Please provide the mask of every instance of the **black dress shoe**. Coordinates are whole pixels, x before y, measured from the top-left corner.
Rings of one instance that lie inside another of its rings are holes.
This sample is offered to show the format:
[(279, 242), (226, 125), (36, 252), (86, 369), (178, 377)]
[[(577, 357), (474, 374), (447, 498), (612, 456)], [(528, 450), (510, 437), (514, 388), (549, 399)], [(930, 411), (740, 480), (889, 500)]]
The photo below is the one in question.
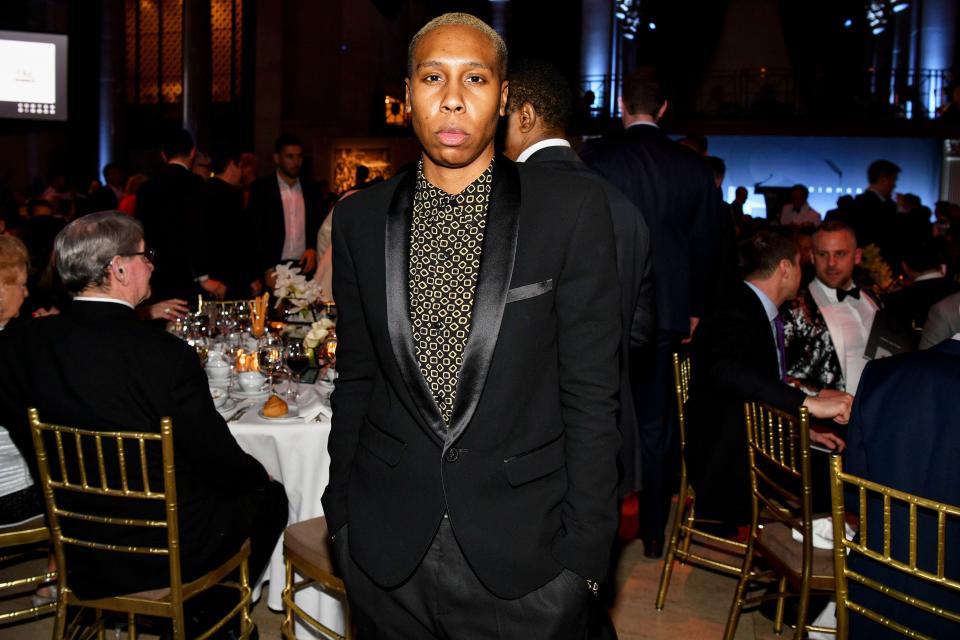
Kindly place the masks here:
[(661, 539), (644, 539), (643, 542), (644, 548), (643, 555), (648, 558), (660, 558), (663, 554), (664, 541)]

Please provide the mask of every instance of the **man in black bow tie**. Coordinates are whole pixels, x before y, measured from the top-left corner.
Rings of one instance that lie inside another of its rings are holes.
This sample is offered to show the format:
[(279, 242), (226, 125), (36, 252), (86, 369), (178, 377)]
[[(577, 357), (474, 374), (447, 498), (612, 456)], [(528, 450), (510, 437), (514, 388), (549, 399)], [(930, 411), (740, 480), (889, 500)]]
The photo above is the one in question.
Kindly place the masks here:
[(813, 236), (812, 256), (816, 277), (783, 312), (787, 362), (787, 381), (806, 390), (833, 389), (855, 393), (864, 367), (868, 361), (865, 352), (871, 329), (880, 304), (872, 292), (855, 285), (853, 281), (854, 267), (861, 262), (862, 254), (852, 227), (841, 221), (829, 221), (821, 226)]
[(333, 285), (338, 305), (338, 378), (334, 393), (330, 480), (323, 499), (335, 559), (344, 578), (359, 636), (374, 638), (584, 638), (589, 593), (603, 580), (617, 525), (617, 484), (620, 297), (612, 222), (602, 187), (593, 180), (494, 155), (494, 135), (507, 104), (506, 45), (491, 27), (467, 14), (444, 14), (416, 33), (409, 48), (406, 104), (423, 151), (419, 166), (340, 202), (333, 224)]

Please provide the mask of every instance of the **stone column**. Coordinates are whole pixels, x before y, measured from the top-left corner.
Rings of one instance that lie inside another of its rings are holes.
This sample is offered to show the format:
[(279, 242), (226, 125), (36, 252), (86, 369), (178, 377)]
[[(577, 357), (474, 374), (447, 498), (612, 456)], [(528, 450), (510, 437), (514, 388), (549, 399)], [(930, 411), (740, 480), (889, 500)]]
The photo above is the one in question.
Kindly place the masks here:
[[(956, 44), (957, 0), (916, 0), (921, 6), (919, 45), (921, 73), (944, 71), (952, 67)], [(945, 79), (941, 76), (928, 76), (921, 78), (920, 88), (923, 93), (921, 100), (925, 109), (931, 114), (940, 106)]]
[(581, 95), (588, 90), (594, 91), (595, 97), (594, 106), (602, 107), (605, 115), (609, 115), (615, 107), (614, 98), (616, 91), (610, 91), (611, 78), (616, 72), (617, 66), (613, 56), (613, 3), (608, 0), (582, 0), (581, 9), (581, 85), (578, 90)]
[(98, 176), (107, 163), (124, 160), (120, 155), (123, 149), (122, 123), (125, 98), (123, 90), (125, 35), (124, 10), (124, 0), (101, 0), (100, 17), (100, 72), (98, 128)]
[(183, 127), (192, 133), (197, 147), (202, 150), (208, 151), (211, 99), (212, 68), (210, 0), (185, 0), (183, 8), (183, 31), (182, 35), (183, 55)]

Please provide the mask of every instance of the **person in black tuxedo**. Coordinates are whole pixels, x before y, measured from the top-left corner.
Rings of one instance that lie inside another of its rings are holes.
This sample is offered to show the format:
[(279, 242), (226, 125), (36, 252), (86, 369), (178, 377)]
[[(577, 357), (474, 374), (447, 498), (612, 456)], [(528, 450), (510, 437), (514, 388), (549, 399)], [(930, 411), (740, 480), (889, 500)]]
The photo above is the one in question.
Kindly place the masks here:
[[(927, 350), (870, 361), (863, 372), (848, 430), (848, 445), (844, 462), (845, 471), (891, 487), (954, 506), (960, 505), (960, 427), (956, 404), (960, 389), (960, 343), (959, 334)], [(959, 637), (960, 625), (922, 612), (849, 581), (851, 599), (930, 637), (941, 638)], [(850, 569), (914, 597), (955, 612), (960, 610), (960, 596), (954, 591), (910, 577), (854, 553), (849, 558)], [(937, 520), (932, 512), (918, 508), (917, 564), (923, 569), (936, 572)], [(892, 557), (904, 563), (909, 562), (907, 509), (897, 506), (892, 511)], [(947, 518), (945, 577), (960, 580), (960, 524), (953, 518)], [(851, 612), (848, 638), (878, 640), (904, 637)], [(867, 525), (869, 546), (882, 554), (882, 500), (870, 498)], [(858, 512), (857, 497), (846, 502), (854, 513)]]
[[(751, 517), (749, 471), (743, 406), (746, 401), (764, 401), (782, 410), (795, 413), (804, 405), (816, 417), (833, 419), (843, 425), (849, 417), (852, 395), (827, 389), (812, 397), (786, 384), (782, 328), (778, 331), (778, 307), (798, 293), (801, 276), (798, 250), (790, 235), (765, 229), (740, 244), (740, 258), (745, 280), (731, 294), (722, 306), (707, 315), (698, 328), (692, 342), (692, 376), (686, 452), (689, 479), (696, 492), (697, 517), (738, 526), (748, 523)], [(812, 440), (830, 448), (843, 447), (843, 441), (830, 432), (811, 431)]]
[(895, 234), (898, 221), (897, 207), (893, 197), (901, 168), (889, 160), (876, 160), (867, 169), (868, 187), (864, 192), (856, 196), (853, 207), (849, 211), (849, 220), (845, 220), (852, 226), (862, 248), (874, 243), (881, 251), (883, 257), (894, 270), (898, 270), (900, 257), (896, 248), (897, 240)]
[(202, 255), (201, 270), (225, 285), (226, 292), (225, 297), (232, 299), (242, 299), (251, 297), (253, 285), (259, 276), (258, 270), (249, 261), (249, 247), (253, 237), (253, 231), (243, 206), (241, 158), (240, 152), (214, 152), (211, 161), (211, 169), (214, 174), (200, 189), (197, 208), (203, 222), (203, 237), (207, 243), (206, 251)]
[(197, 209), (199, 193), (204, 184), (203, 179), (191, 171), (196, 152), (191, 134), (184, 130), (177, 130), (165, 141), (162, 154), (165, 163), (158, 173), (142, 185), (137, 194), (137, 217), (142, 222), (146, 241), (156, 252), (153, 286), (153, 300), (179, 299), (189, 301), (195, 300), (198, 294), (205, 293), (221, 300), (225, 293), (225, 285), (205, 272), (203, 268), (209, 240), (204, 237), (202, 217)]
[(581, 154), (586, 163), (620, 189), (642, 211), (652, 235), (656, 330), (650, 344), (630, 357), (639, 424), (643, 482), (640, 507), (640, 535), (648, 558), (661, 556), (672, 487), (669, 479), (675, 468), (676, 418), (671, 359), (683, 341), (690, 337), (698, 321), (710, 306), (713, 291), (719, 289), (718, 274), (731, 272), (718, 264), (726, 223), (720, 208), (721, 199), (713, 175), (701, 156), (669, 139), (657, 124), (668, 107), (657, 80), (646, 70), (636, 70), (624, 78), (620, 104), (625, 129), (621, 134), (586, 143)]
[(630, 381), (629, 353), (631, 348), (639, 348), (649, 341), (653, 328), (653, 285), (651, 269), (650, 232), (640, 211), (614, 186), (587, 167), (566, 140), (566, 128), (572, 115), (572, 94), (566, 81), (557, 69), (548, 63), (526, 61), (511, 70), (504, 149), (507, 157), (517, 162), (526, 162), (595, 180), (601, 185), (608, 200), (617, 248), (619, 278), (621, 290), (621, 321), (623, 330), (620, 365), (621, 369), (619, 426), (623, 440), (620, 455), (621, 477), (621, 496), (640, 490), (641, 480), (637, 427)]
[(308, 274), (315, 270), (317, 262), (316, 242), (318, 232), (326, 212), (322, 210), (324, 199), (311, 182), (300, 177), (303, 161), (303, 145), (296, 137), (285, 134), (277, 138), (273, 158), (278, 170), (257, 180), (251, 185), (248, 206), (248, 213), (256, 232), (255, 238), (259, 273), (270, 283), (274, 267), (283, 262), (299, 264), (303, 273)]
[(472, 15), (444, 14), (424, 26), (411, 40), (406, 99), (423, 152), (419, 166), (340, 201), (333, 223), (333, 286), (338, 306), (338, 378), (333, 396), (330, 481), (323, 496), (324, 509), (359, 634), (375, 638), (583, 638), (589, 593), (604, 579), (617, 526), (617, 408), (620, 313), (616, 247), (606, 198), (598, 182), (494, 155), (494, 136), (507, 102), (506, 47), (494, 30)]
[[(184, 342), (138, 318), (132, 308), (149, 296), (152, 267), (139, 222), (117, 212), (100, 212), (74, 220), (57, 237), (55, 248), (57, 270), (75, 300), (59, 315), (38, 318), (0, 334), (0, 358), (11, 365), (0, 368), (0, 419), (38, 477), (26, 409), (36, 407), (43, 421), (89, 429), (159, 432), (161, 417), (170, 416), (173, 424), (183, 579), (194, 579), (235, 553), (246, 538), (251, 538), (250, 570), (253, 581), (262, 573), (287, 520), (287, 502), (283, 487), (270, 479), (260, 463), (241, 450), (211, 401), (206, 376), (195, 353)], [(168, 565), (165, 556), (148, 557), (73, 547), (66, 551), (71, 586), (81, 598), (94, 598), (163, 587)], [(165, 530), (124, 530), (122, 539), (108, 540), (100, 527), (98, 536), (105, 542), (147, 546), (165, 540)], [(147, 463), (153, 486), (162, 486), (160, 452), (150, 448)], [(129, 508), (129, 517), (157, 517), (163, 503)], [(75, 503), (96, 506), (98, 497), (78, 496)], [(113, 487), (119, 485), (119, 470), (108, 469)], [(85, 523), (71, 522), (79, 535)]]
[(87, 202), (87, 208), (88, 212), (94, 212), (118, 209), (120, 200), (124, 197), (125, 178), (122, 168), (117, 163), (111, 162), (104, 166), (102, 172), (105, 184), (95, 189), (90, 195)]

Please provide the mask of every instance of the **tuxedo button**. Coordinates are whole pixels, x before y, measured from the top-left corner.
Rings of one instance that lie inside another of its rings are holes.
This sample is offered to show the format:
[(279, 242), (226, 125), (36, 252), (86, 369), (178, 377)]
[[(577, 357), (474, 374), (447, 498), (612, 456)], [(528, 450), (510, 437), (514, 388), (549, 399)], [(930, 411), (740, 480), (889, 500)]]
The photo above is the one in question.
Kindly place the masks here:
[(449, 463), (454, 463), (459, 459), (460, 453), (459, 449), (455, 448), (451, 448), (447, 450), (445, 456), (445, 460)]

